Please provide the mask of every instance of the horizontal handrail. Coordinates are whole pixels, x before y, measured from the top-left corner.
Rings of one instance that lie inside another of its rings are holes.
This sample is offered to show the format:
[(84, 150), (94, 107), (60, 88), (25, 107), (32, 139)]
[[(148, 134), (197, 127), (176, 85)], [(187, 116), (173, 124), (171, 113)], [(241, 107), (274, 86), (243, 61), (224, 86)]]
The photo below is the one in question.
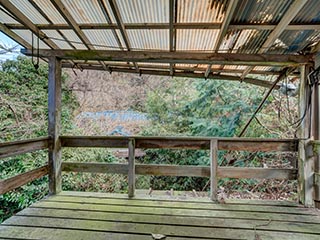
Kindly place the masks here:
[[(288, 179), (290, 180), (297, 179), (297, 169), (287, 169), (265, 168), (220, 167), (217, 168), (217, 177), (224, 178), (244, 178), (267, 179)], [(196, 166), (157, 164), (135, 164), (135, 173), (138, 175), (170, 176), (182, 176), (205, 177), (210, 177), (210, 166)], [(69, 172), (105, 173), (121, 174), (128, 175), (128, 164), (106, 163), (93, 163), (71, 162), (62, 162), (62, 171)]]
[(293, 152), (298, 150), (298, 139), (270, 139), (248, 138), (230, 138), (188, 137), (155, 137), (133, 136), (128, 137), (118, 136), (61, 136), (60, 138), (62, 147), (98, 147), (121, 148), (128, 148), (129, 139), (135, 139), (135, 148), (158, 149), (162, 148), (169, 149), (192, 149), (197, 150), (201, 149), (206, 150), (210, 149), (210, 141), (214, 139), (218, 141), (218, 150), (255, 151), (262, 151), (266, 152), (273, 151), (288, 151)]
[(49, 145), (49, 137), (39, 137), (41, 138), (36, 138), (32, 139), (9, 142), (0, 143), (0, 159), (3, 158), (10, 157), (21, 154), (35, 151), (40, 150), (47, 149)]
[(10, 178), (4, 180), (0, 180), (0, 194), (3, 194), (7, 192), (17, 188), (26, 184), (34, 180), (44, 176), (48, 174), (48, 165), (47, 165), (40, 167), (30, 171), (20, 174)]

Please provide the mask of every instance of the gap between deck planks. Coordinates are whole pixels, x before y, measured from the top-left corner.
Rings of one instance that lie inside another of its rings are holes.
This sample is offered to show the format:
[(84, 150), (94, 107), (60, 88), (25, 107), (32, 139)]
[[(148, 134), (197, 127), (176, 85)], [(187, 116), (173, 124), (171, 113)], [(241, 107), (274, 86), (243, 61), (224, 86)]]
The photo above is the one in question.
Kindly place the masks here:
[(250, 201), (234, 201), (230, 204), (217, 204), (203, 200), (198, 203), (195, 199), (191, 202), (186, 201), (147, 199), (141, 196), (129, 200), (125, 195), (94, 193), (64, 192), (58, 195), (49, 197), (20, 212), (0, 226), (0, 238), (14, 236), (22, 239), (39, 237), (39, 234), (45, 234), (45, 239), (151, 239), (151, 233), (159, 233), (167, 235), (167, 239), (215, 239), (219, 238), (230, 239), (255, 239), (255, 233), (262, 239), (320, 239), (320, 218), (317, 213), (309, 209), (296, 207), (296, 204), (275, 202), (268, 202), (267, 206), (255, 201), (255, 205), (250, 205)]

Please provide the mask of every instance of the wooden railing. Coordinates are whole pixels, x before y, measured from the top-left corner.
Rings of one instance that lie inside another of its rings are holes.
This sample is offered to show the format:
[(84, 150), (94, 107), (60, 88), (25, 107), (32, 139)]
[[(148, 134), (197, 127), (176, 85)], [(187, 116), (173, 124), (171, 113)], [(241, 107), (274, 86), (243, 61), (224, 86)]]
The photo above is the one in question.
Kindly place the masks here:
[[(294, 139), (285, 140), (275, 139), (221, 138), (168, 137), (93, 137), (61, 136), (59, 139), (61, 143), (61, 147), (91, 147), (118, 148), (128, 148), (128, 164), (106, 163), (63, 162), (61, 167), (62, 171), (71, 172), (111, 173), (128, 175), (128, 193), (130, 197), (134, 196), (135, 188), (135, 175), (142, 175), (171, 176), (185, 176), (208, 177), (211, 179), (211, 197), (214, 201), (217, 196), (217, 182), (219, 178), (252, 178), (269, 179), (273, 178), (280, 179), (297, 179), (298, 172), (296, 168), (288, 169), (224, 167), (218, 167), (218, 151), (222, 150), (280, 152), (293, 152), (297, 151), (298, 145), (298, 140)], [(210, 150), (210, 154), (211, 162), (210, 166), (196, 166), (157, 164), (135, 164), (135, 148), (145, 149), (179, 149)], [(6, 143), (0, 143), (0, 158), (10, 157), (21, 154), (49, 148), (51, 140), (47, 137)], [(0, 194), (4, 193), (26, 184), (36, 179), (48, 174), (48, 165), (18, 175), (4, 180), (0, 180)]]
[[(211, 198), (216, 201), (217, 195), (217, 180), (220, 178), (252, 178), (269, 179), (273, 178), (278, 179), (297, 179), (298, 170), (294, 168), (290, 169), (258, 168), (222, 167), (218, 167), (218, 150), (225, 150), (248, 151), (261, 151), (268, 152), (272, 151), (283, 152), (295, 152), (298, 148), (298, 140), (292, 139), (287, 140), (273, 139), (224, 138), (204, 138), (182, 137), (88, 137), (62, 136), (60, 138), (62, 147), (94, 147), (117, 148), (129, 148), (128, 160), (128, 164), (104, 163), (92, 163), (62, 162), (62, 171), (73, 172), (108, 173), (128, 174), (128, 193), (130, 197), (134, 196), (135, 186), (135, 175), (181, 176), (211, 177)], [(163, 165), (153, 164), (135, 164), (135, 159), (134, 152), (136, 148), (149, 149), (179, 149), (210, 150), (210, 154), (211, 162), (210, 166)]]
[[(32, 152), (45, 149), (48, 149), (49, 143), (49, 137), (38, 138), (34, 139), (18, 141), (12, 142), (0, 143), (0, 159), (14, 156), (25, 153)], [(0, 180), (0, 194), (3, 194), (14, 189), (24, 185), (32, 181), (48, 174), (48, 165), (46, 165), (35, 169), (28, 172), (23, 173), (7, 179)]]

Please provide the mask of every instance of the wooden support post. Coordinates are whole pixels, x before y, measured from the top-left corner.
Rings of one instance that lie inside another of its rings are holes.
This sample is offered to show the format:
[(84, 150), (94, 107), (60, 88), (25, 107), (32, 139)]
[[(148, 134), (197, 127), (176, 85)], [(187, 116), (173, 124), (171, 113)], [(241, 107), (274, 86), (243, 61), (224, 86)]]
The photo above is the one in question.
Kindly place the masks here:
[(217, 199), (218, 181), (217, 175), (218, 165), (218, 140), (216, 139), (214, 139), (210, 141), (210, 164), (211, 168), (210, 175), (210, 188), (211, 194), (210, 192), (211, 198), (214, 201), (218, 200)]
[(52, 57), (49, 62), (49, 69), (48, 92), (48, 133), (50, 137), (49, 150), (49, 194), (55, 194), (61, 192), (61, 145), (59, 137), (61, 117), (61, 62), (58, 58)]
[[(298, 149), (299, 167), (298, 187), (299, 197), (299, 201), (306, 206), (310, 207), (314, 205), (313, 197), (314, 191), (314, 158), (309, 156), (308, 152), (307, 140), (300, 140)], [(307, 139), (311, 136), (310, 129), (311, 129), (310, 122), (310, 108), (307, 107), (311, 93), (308, 85), (308, 81), (307, 77), (310, 70), (310, 66), (302, 66), (301, 69), (300, 90), (299, 101), (299, 116), (302, 120), (300, 126), (300, 132), (299, 137), (302, 139)]]
[[(320, 116), (319, 118), (320, 112), (320, 98), (319, 83), (317, 83), (314, 88), (313, 91), (313, 97), (312, 101), (313, 105), (312, 112), (312, 118), (313, 116), (312, 122), (313, 126), (312, 127), (312, 135), (315, 141), (320, 139), (320, 129), (319, 131), (320, 125)], [(315, 164), (315, 177), (314, 175), (315, 181), (314, 180), (315, 185), (314, 187), (315, 189), (314, 197), (315, 203), (315, 207), (320, 209), (320, 180), (319, 182), (320, 176), (320, 152), (315, 152), (315, 160), (314, 158)], [(315, 68), (316, 68), (320, 67), (320, 54), (319, 52), (316, 56), (315, 61)]]
[(135, 193), (135, 139), (131, 138), (128, 143), (129, 152), (128, 159), (128, 194), (129, 198), (130, 198), (134, 197)]

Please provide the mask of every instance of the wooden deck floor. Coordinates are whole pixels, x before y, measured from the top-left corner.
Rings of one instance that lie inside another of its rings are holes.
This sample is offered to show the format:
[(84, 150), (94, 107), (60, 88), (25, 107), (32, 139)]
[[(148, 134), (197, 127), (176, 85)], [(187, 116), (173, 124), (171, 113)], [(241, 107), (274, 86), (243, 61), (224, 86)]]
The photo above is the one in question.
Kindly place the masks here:
[(151, 198), (139, 196), (134, 199), (127, 199), (126, 195), (116, 195), (97, 193), (64, 192), (58, 195), (49, 197), (36, 203), (7, 220), (0, 227), (0, 239), (49, 239), (70, 240), (91, 239), (96, 240), (117, 239), (148, 240), (153, 239), (152, 234), (164, 234), (168, 240), (179, 239), (250, 239), (254, 240), (265, 239), (295, 239), (299, 240), (308, 239), (320, 240), (320, 217), (317, 211), (300, 207), (293, 203), (276, 202), (240, 201), (229, 202), (225, 204), (217, 204), (204, 200), (187, 199), (183, 201)]

